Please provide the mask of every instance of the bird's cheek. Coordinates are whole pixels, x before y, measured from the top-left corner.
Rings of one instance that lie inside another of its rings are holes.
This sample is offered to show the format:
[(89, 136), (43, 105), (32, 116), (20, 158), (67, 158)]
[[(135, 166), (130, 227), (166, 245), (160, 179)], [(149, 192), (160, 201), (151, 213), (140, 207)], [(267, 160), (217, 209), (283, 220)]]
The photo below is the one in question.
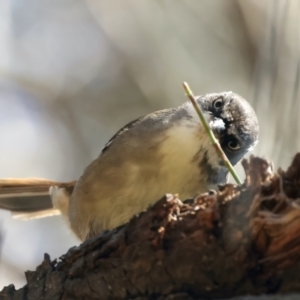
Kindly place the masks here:
[(244, 151), (240, 150), (240, 151), (231, 152), (228, 150), (229, 151), (224, 151), (226, 155), (230, 161), (233, 166), (237, 164), (245, 155), (248, 152)]

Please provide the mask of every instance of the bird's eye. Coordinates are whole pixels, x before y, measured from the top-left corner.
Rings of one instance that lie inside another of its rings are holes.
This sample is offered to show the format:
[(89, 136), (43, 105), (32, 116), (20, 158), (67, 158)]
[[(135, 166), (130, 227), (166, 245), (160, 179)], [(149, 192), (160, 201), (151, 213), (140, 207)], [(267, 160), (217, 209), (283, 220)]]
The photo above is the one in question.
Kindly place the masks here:
[(227, 144), (228, 148), (231, 150), (238, 150), (240, 147), (240, 145), (238, 141), (236, 140), (230, 140)]
[(223, 105), (223, 99), (219, 98), (220, 99), (216, 99), (213, 103), (213, 107), (216, 109), (220, 109)]

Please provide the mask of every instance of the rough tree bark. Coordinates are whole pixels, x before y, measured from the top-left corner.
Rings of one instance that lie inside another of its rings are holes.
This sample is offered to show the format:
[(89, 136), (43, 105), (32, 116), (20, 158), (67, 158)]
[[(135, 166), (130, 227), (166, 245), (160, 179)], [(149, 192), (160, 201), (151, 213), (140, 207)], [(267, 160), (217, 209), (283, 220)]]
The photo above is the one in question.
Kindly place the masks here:
[(256, 156), (242, 162), (247, 176), (243, 186), (225, 185), (217, 191), (204, 194), (195, 199), (182, 202), (174, 195), (167, 195), (160, 200), (146, 211), (135, 217), (127, 224), (88, 240), (78, 247), (71, 248), (62, 258), (52, 261), (46, 253), (43, 263), (34, 271), (26, 272), (27, 285), (16, 291), (13, 285), (4, 288), (0, 295), (0, 300), (27, 300), (58, 299), (63, 300), (116, 299), (201, 299), (226, 298), (244, 294), (281, 293), (300, 292), (300, 154), (297, 154), (288, 170), (274, 173), (271, 163)]

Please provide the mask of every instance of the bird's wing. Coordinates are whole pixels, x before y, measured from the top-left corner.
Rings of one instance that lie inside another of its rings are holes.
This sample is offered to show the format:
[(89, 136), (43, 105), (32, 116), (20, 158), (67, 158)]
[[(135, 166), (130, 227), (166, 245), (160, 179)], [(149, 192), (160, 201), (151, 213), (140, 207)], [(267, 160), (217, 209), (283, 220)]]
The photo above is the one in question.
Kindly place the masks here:
[(20, 179), (12, 178), (0, 179), (0, 209), (3, 209), (11, 211), (14, 218), (25, 219), (29, 219), (38, 218), (60, 214), (59, 210), (53, 208), (52, 202), (49, 193), (49, 188), (52, 186), (56, 186), (67, 189), (71, 193), (75, 185), (75, 181), (65, 183), (37, 178)]
[(101, 151), (101, 154), (105, 152), (109, 147), (114, 140), (119, 136), (131, 128), (136, 124), (141, 121), (144, 117), (145, 116), (142, 116), (130, 122), (124, 126), (114, 134), (110, 140), (105, 144)]

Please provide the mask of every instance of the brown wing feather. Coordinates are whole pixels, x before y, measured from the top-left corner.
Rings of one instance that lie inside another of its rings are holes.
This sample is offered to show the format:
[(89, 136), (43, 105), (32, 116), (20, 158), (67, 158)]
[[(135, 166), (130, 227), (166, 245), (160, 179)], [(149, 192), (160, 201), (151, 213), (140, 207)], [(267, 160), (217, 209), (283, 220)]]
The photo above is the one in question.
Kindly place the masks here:
[(130, 122), (124, 126), (113, 135), (111, 139), (107, 142), (101, 151), (101, 153), (100, 155), (107, 150), (113, 141), (119, 136), (131, 128), (145, 117), (143, 116), (142, 116)]

